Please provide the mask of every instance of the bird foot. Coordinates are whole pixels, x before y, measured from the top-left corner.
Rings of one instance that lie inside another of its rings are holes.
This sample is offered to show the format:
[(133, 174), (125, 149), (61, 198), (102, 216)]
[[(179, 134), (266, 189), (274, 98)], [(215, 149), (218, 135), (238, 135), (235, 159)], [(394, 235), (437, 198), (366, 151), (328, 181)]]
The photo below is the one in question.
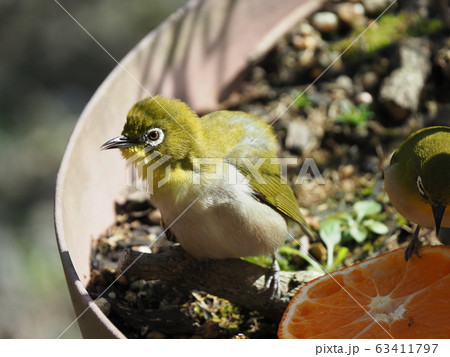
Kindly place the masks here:
[(420, 230), (421, 226), (417, 225), (415, 232), (411, 241), (407, 247), (404, 254), (405, 260), (408, 261), (412, 255), (413, 254), (420, 258), (421, 257), (418, 252), (419, 248), (421, 247), (421, 243), (418, 237), (419, 235)]
[(270, 268), (270, 272), (266, 275), (266, 279), (263, 291), (269, 291), (270, 293), (270, 298), (271, 300), (275, 299), (279, 299), (281, 295), (280, 274), (280, 269), (279, 265), (277, 261), (274, 256), (273, 261), (273, 262)]

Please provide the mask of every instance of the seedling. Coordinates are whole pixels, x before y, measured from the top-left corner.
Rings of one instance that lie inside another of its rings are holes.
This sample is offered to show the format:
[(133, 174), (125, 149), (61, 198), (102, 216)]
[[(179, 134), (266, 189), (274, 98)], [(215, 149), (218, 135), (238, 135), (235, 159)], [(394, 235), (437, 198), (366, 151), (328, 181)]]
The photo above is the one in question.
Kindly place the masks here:
[[(352, 213), (342, 211), (322, 221), (320, 225), (320, 235), (327, 248), (327, 270), (332, 270), (336, 268), (340, 262), (334, 259), (334, 250), (337, 245), (349, 240), (354, 240), (359, 243), (361, 243), (366, 240), (370, 233), (378, 235), (386, 234), (388, 231), (388, 227), (379, 221), (375, 220), (375, 216), (381, 212), (382, 207), (377, 201), (357, 201), (353, 206)], [(338, 251), (337, 256), (343, 259), (343, 252)]]

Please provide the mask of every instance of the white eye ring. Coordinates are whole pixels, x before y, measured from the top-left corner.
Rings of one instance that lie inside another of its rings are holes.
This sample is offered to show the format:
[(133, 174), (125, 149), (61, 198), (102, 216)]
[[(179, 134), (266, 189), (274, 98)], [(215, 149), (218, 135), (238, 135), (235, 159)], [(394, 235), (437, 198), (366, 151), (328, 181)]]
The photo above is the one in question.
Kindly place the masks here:
[(425, 188), (424, 188), (421, 177), (419, 176), (418, 175), (416, 182), (417, 187), (419, 191), (422, 196), (426, 196)]
[(151, 146), (158, 146), (164, 139), (164, 133), (162, 129), (158, 128), (150, 128), (145, 135), (145, 143)]

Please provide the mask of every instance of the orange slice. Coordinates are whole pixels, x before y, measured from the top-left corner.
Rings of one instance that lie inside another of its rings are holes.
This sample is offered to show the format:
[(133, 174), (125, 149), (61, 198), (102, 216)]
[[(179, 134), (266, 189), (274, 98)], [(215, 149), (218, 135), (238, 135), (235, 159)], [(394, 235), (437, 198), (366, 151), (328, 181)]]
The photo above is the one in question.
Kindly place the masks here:
[(292, 299), (285, 312), (279, 326), (278, 338), (450, 338), (450, 246), (425, 246), (419, 249), (420, 258), (414, 254), (407, 263), (404, 258), (404, 248), (386, 253), (313, 280), (301, 288)]

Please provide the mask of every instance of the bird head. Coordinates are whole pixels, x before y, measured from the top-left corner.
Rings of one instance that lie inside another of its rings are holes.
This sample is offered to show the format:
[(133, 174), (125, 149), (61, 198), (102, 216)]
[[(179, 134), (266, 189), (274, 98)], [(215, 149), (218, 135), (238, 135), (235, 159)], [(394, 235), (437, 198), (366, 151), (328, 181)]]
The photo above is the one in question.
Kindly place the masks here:
[[(392, 186), (390, 195), (396, 201), (404, 201), (408, 202), (408, 195), (415, 196), (418, 200), (431, 207), (437, 233), (438, 233), (445, 214), (446, 208), (450, 203), (450, 127), (431, 127), (420, 130), (410, 135), (407, 139), (394, 153), (391, 160), (391, 167), (396, 171), (395, 175), (399, 184)], [(414, 207), (404, 207), (406, 217)], [(395, 199), (395, 195), (401, 195), (397, 192), (404, 192), (399, 199)], [(390, 174), (390, 170), (386, 170), (386, 179)], [(446, 226), (449, 224), (447, 217)], [(415, 201), (412, 198), (410, 202)]]
[(202, 132), (198, 116), (184, 103), (179, 100), (156, 96), (144, 99), (136, 103), (128, 112), (127, 119), (121, 135), (108, 141), (101, 146), (103, 150), (116, 148), (120, 149), (125, 159), (131, 158), (135, 161), (163, 156), (169, 157), (171, 161), (182, 161), (196, 155), (201, 148)]
[(446, 208), (450, 203), (450, 169), (449, 165), (450, 161), (450, 153), (440, 152), (427, 158), (423, 162), (415, 176), (415, 179), (417, 190), (424, 201), (431, 206), (435, 222), (436, 232), (438, 234)]

